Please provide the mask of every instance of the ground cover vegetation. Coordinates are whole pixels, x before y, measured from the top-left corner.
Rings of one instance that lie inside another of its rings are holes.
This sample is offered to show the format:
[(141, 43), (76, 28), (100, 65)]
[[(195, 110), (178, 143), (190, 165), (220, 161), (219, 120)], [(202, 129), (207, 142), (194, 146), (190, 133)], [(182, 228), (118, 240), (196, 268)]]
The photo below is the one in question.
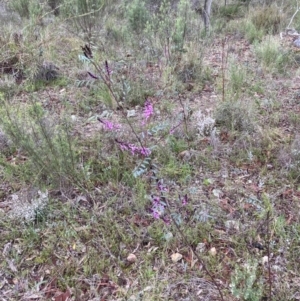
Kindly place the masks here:
[(241, 0), (232, 1), (104, 0), (0, 0), (0, 104), (0, 300), (148, 300), (210, 300), (279, 301), (300, 299), (300, 89), (299, 73), (300, 55), (296, 44), (300, 27), (300, 2), (296, 0), (261, 1)]

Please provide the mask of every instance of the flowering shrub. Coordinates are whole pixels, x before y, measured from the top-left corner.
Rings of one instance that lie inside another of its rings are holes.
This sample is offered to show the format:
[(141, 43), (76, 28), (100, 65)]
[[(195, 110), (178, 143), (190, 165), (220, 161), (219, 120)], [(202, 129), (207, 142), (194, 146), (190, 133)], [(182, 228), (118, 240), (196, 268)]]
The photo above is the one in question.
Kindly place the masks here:
[[(151, 213), (154, 219), (159, 219), (163, 220), (166, 224), (170, 224), (170, 219), (166, 213), (166, 209), (167, 205), (166, 201), (167, 199), (166, 195), (169, 191), (168, 187), (163, 183), (163, 180), (156, 179), (156, 183), (155, 187), (156, 193), (151, 195)], [(140, 165), (139, 168), (135, 169), (133, 173), (135, 177), (139, 176), (144, 173), (147, 168), (151, 165), (148, 158), (151, 154), (150, 148), (144, 147), (140, 141), (141, 146), (138, 146), (132, 143), (125, 142), (115, 138), (115, 142), (119, 145), (120, 149), (124, 151), (128, 151), (132, 155), (140, 155), (146, 158)], [(142, 114), (143, 118), (142, 125), (149, 121), (154, 112), (153, 104), (147, 98)], [(98, 121), (102, 123), (105, 129), (109, 131), (116, 131), (122, 127), (107, 120), (102, 119), (98, 118)], [(186, 206), (189, 200), (186, 193), (183, 198), (179, 194), (179, 202), (181, 202), (181, 206)], [(172, 219), (174, 219), (177, 224), (181, 223), (181, 218), (180, 214), (171, 214)], [(172, 134), (183, 122), (181, 119), (177, 124), (170, 129), (169, 134)], [(109, 71), (106, 72), (109, 74)], [(106, 67), (107, 70), (107, 64)]]

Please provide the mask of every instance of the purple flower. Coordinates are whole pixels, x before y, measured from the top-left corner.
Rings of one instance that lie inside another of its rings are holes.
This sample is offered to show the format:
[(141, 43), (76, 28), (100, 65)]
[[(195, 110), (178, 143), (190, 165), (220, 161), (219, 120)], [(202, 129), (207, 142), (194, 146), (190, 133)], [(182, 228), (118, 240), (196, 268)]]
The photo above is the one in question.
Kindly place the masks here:
[(152, 215), (154, 219), (159, 219), (160, 217), (160, 216), (159, 212), (153, 210)]
[(165, 205), (161, 200), (159, 197), (155, 196), (151, 196), (152, 198), (152, 207), (151, 209), (153, 218), (158, 219), (163, 215), (165, 207)]
[(168, 189), (163, 183), (162, 180), (159, 180), (157, 183), (157, 187), (160, 192), (164, 192), (169, 190)]
[(154, 195), (150, 196), (152, 197), (152, 200), (153, 204), (157, 204), (155, 205), (160, 204), (160, 198), (156, 196), (152, 196)]
[(144, 148), (140, 148), (139, 152), (144, 156), (149, 156), (151, 154), (151, 150), (148, 148), (146, 148), (142, 147)]
[(182, 200), (182, 204), (183, 206), (187, 205), (188, 199), (187, 194), (185, 194)]
[(143, 114), (144, 119), (143, 124), (145, 124), (145, 120), (146, 121), (153, 115), (154, 111), (153, 106), (149, 100), (147, 99), (145, 103)]
[(105, 129), (110, 130), (117, 130), (121, 128), (121, 126), (116, 124), (113, 124), (112, 122), (105, 120), (101, 120), (103, 119), (98, 118), (98, 121), (102, 123), (103, 124), (104, 124)]
[(170, 218), (168, 217), (164, 214), (165, 212), (166, 204), (164, 198), (165, 197), (154, 196), (156, 195), (151, 195), (152, 203), (151, 211), (154, 219), (161, 219), (165, 224), (169, 225), (170, 223)]
[(149, 156), (151, 154), (151, 150), (148, 148), (142, 147), (138, 147), (133, 144), (131, 144), (124, 142), (120, 141), (116, 139), (115, 141), (117, 142), (122, 150), (125, 150), (131, 152), (132, 155), (139, 154), (145, 156)]
[(167, 216), (163, 216), (165, 217), (162, 217), (162, 221), (163, 220), (165, 224), (170, 225), (170, 220)]

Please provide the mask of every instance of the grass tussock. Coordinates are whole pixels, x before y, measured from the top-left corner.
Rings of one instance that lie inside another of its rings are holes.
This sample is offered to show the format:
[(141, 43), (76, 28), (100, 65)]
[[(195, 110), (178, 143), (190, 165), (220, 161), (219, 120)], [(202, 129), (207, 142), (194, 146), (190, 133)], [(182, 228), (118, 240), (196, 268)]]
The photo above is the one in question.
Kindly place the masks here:
[(267, 37), (266, 39), (259, 44), (255, 45), (255, 50), (258, 58), (261, 62), (262, 66), (269, 72), (282, 73), (287, 73), (293, 64), (292, 53), (288, 50), (281, 47), (279, 40), (271, 37)]
[(269, 6), (265, 6), (262, 8), (258, 10), (253, 11), (252, 13), (251, 20), (252, 22), (258, 30), (262, 30), (267, 34), (277, 34), (281, 31), (282, 25), (283, 21), (284, 23), (285, 17), (283, 13), (282, 14), (282, 9), (275, 5), (271, 5)]

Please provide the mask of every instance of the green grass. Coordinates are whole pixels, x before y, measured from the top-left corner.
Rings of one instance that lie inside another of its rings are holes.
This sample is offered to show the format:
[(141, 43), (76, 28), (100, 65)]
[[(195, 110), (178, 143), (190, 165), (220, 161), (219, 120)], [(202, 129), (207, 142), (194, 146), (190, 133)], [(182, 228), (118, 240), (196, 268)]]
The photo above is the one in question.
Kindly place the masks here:
[[(127, 4), (119, 1), (94, 1), (103, 5), (95, 12), (81, 0), (64, 2), (56, 17), (45, 2), (38, 10), (32, 1), (26, 10), (23, 0), (13, 0), (12, 7), (21, 16), (20, 23), (2, 24), (0, 65), (4, 67), (8, 58), (16, 57), (13, 68), (19, 68), (25, 73), (22, 83), (15, 83), (12, 70), (4, 72), (0, 67), (0, 211), (1, 287), (0, 298), (16, 300), (33, 296), (40, 300), (63, 299), (64, 292), (75, 300), (200, 300), (205, 299), (232, 300), (291, 300), (298, 292), (296, 272), (299, 268), (299, 217), (296, 211), (299, 194), (299, 139), (297, 135), (299, 102), (295, 101), (298, 87), (295, 54), (286, 40), (278, 40), (276, 35), (290, 19), (290, 8), (278, 1), (277, 6), (266, 7), (229, 3), (225, 6), (213, 2), (212, 27), (209, 35), (204, 35), (202, 20), (187, 0), (180, 0), (177, 6), (167, 1), (136, 1)], [(53, 81), (37, 80), (35, 76), (45, 61), (55, 62), (60, 76)], [(84, 58), (82, 48), (86, 44), (93, 53)], [(271, 254), (270, 265), (261, 261)], [(17, 38), (14, 34), (21, 29), (23, 34)]]
[(292, 63), (291, 55), (289, 51), (282, 49), (279, 41), (271, 37), (267, 37), (262, 43), (255, 45), (255, 49), (257, 56), (260, 60), (262, 65), (268, 72), (281, 73), (288, 73)]

